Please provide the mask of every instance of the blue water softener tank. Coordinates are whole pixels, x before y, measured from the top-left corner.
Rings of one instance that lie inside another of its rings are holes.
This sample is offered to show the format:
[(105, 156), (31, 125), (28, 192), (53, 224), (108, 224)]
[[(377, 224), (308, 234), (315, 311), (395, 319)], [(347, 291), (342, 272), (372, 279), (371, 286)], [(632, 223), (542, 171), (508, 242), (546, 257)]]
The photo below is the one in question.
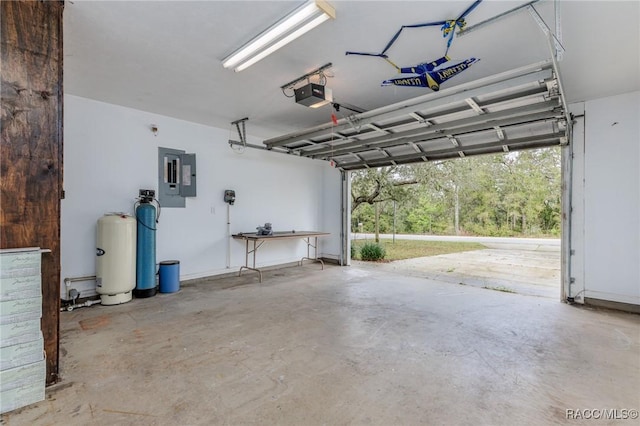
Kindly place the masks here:
[[(133, 292), (135, 297), (140, 298), (150, 297), (156, 295), (156, 244), (157, 212), (156, 207), (152, 204), (154, 201), (155, 192), (150, 190), (140, 190), (140, 196), (139, 203), (136, 208), (137, 232), (136, 257), (136, 287)], [(143, 191), (146, 191), (146, 195), (143, 195)]]
[(180, 262), (176, 260), (160, 261), (159, 268), (159, 291), (162, 293), (172, 293), (177, 292), (180, 288), (180, 282), (179, 278), (180, 270)]

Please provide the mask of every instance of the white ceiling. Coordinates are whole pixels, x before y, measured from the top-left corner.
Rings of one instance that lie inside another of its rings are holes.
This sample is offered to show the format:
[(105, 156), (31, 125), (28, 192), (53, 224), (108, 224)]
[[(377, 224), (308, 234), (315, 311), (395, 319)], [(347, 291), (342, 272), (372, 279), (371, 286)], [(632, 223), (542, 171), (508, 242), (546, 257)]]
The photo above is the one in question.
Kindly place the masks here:
[[(247, 132), (251, 135), (268, 138), (330, 121), (332, 107), (326, 106), (315, 110), (301, 106), (282, 94), (280, 86), (329, 62), (333, 63), (327, 85), (333, 90), (334, 100), (369, 110), (428, 93), (428, 88), (380, 87), (380, 82), (395, 75), (395, 70), (380, 58), (345, 56), (345, 50), (377, 52), (381, 50), (400, 26), (457, 17), (472, 1), (329, 1), (336, 9), (337, 19), (325, 23), (239, 74), (223, 68), (221, 59), (296, 7), (301, 1), (108, 1), (67, 0), (64, 14), (64, 84), (66, 93), (161, 114), (199, 123), (231, 129), (230, 122), (248, 116)], [(640, 1), (568, 1), (560, 2), (562, 38), (566, 51), (559, 65), (568, 102), (581, 101), (640, 89)], [(456, 37), (449, 53), (453, 59), (480, 58), (480, 62), (442, 85), (446, 88), (549, 58), (548, 42), (539, 27), (526, 11), (521, 11), (462, 37)], [(405, 30), (387, 54), (402, 67), (441, 57), (446, 45), (438, 27)], [(485, 1), (466, 17), (469, 26), (525, 3), (526, 1)], [(535, 6), (550, 27), (555, 28), (554, 1), (544, 0)]]

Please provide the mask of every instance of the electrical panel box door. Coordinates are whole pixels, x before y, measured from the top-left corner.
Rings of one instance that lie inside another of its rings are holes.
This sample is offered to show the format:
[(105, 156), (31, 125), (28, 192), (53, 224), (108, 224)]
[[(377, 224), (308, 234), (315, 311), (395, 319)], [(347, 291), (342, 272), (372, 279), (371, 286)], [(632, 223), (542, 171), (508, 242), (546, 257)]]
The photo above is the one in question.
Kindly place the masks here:
[(180, 156), (182, 167), (181, 165), (181, 170), (180, 195), (184, 197), (196, 197), (196, 158), (195, 154), (183, 154)]

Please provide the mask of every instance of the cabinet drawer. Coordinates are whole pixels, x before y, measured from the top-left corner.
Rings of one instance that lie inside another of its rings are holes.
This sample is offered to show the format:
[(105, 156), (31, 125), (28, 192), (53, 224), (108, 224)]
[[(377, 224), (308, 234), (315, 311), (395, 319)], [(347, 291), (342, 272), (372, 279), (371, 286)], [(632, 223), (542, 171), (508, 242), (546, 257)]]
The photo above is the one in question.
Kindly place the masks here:
[(42, 312), (42, 296), (13, 300), (0, 301), (0, 324), (5, 324), (41, 318)]
[(37, 340), (4, 347), (0, 347), (0, 370), (5, 370), (40, 361), (44, 359), (44, 347), (42, 334), (41, 333)]
[(36, 275), (9, 277), (0, 277), (0, 301), (5, 300), (11, 300), (41, 296), (41, 274)]
[(0, 254), (0, 277), (24, 276), (33, 275), (39, 275), (40, 273), (41, 252), (38, 248), (37, 250), (23, 251), (11, 251), (3, 250)]
[(44, 361), (42, 361), (42, 380), (34, 381), (28, 383), (21, 386), (5, 390), (3, 381), (3, 389), (0, 390), (0, 413), (4, 413), (41, 401), (45, 400), (44, 364)]
[(0, 391), (4, 392), (5, 391), (36, 383), (42, 383), (44, 386), (46, 373), (45, 362), (46, 361), (42, 360), (37, 362), (28, 364), (10, 369), (0, 371)]
[(14, 323), (0, 324), (0, 335), (3, 337), (0, 341), (0, 347), (10, 346), (31, 341), (36, 340), (41, 336), (40, 326), (41, 324), (40, 319), (34, 319)]

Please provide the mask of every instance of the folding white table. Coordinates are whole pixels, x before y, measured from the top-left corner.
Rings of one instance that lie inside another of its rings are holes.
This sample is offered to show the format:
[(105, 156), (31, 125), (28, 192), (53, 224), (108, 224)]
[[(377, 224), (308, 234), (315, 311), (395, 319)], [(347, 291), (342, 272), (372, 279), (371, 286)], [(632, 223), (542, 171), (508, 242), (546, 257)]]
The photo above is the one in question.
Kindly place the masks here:
[[(262, 281), (262, 271), (256, 267), (256, 255), (257, 251), (265, 242), (270, 240), (293, 239), (300, 238), (304, 240), (307, 245), (307, 256), (302, 258), (298, 263), (300, 267), (305, 259), (320, 262), (324, 270), (324, 264), (322, 260), (317, 258), (318, 237), (323, 236), (330, 235), (330, 233), (313, 231), (289, 231), (285, 232), (275, 232), (271, 235), (260, 235), (256, 233), (240, 233), (232, 235), (233, 239), (244, 240), (246, 244), (245, 265), (240, 267), (239, 277), (244, 269), (251, 270), (259, 273), (260, 284)], [(310, 248), (314, 247), (314, 258), (310, 258)], [(251, 253), (253, 257), (252, 262), (252, 267), (249, 267), (249, 256)], [(252, 240), (253, 246), (251, 249), (249, 243)], [(314, 239), (312, 244), (311, 239)]]

